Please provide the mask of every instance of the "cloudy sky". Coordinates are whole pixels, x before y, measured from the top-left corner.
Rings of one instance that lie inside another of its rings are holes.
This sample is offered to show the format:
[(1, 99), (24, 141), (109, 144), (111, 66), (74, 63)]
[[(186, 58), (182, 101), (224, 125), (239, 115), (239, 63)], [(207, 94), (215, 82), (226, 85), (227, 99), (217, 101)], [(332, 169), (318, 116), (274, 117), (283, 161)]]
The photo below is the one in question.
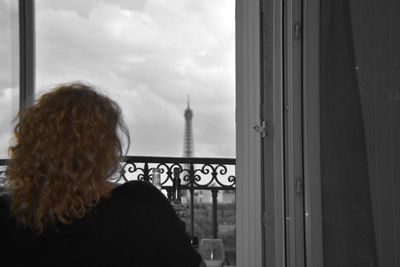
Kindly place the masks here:
[[(117, 101), (121, 105), (125, 120), (129, 127), (132, 141), (129, 155), (182, 156), (184, 123), (183, 114), (189, 94), (194, 115), (193, 119), (195, 156), (214, 157), (235, 157), (235, 45), (234, 18), (235, 0), (84, 0), (36, 0), (36, 56), (37, 94), (39, 95), (58, 83), (80, 80), (99, 86), (99, 90)], [(2, 89), (0, 96), (3, 103), (5, 93), (12, 94), (11, 86), (4, 86), (1, 82)], [(0, 117), (2, 123), (10, 119), (10, 114), (4, 119)]]

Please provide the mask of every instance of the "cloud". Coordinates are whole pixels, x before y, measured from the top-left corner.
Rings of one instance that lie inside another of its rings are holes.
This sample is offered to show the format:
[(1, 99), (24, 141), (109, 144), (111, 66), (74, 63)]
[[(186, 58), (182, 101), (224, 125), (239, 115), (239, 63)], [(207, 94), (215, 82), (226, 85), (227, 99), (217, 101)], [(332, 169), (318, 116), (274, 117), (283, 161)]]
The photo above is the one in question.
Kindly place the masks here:
[(76, 80), (83, 80), (94, 84), (120, 104), (132, 138), (131, 155), (148, 155), (181, 156), (183, 149), (184, 113), (187, 95), (191, 95), (191, 105), (194, 112), (193, 124), (196, 156), (219, 156), (235, 157), (235, 151), (235, 69), (234, 0), (152, 0), (134, 1), (122, 0), (114, 1), (43, 0), (36, 1), (37, 67), (37, 88), (39, 95), (54, 84)]

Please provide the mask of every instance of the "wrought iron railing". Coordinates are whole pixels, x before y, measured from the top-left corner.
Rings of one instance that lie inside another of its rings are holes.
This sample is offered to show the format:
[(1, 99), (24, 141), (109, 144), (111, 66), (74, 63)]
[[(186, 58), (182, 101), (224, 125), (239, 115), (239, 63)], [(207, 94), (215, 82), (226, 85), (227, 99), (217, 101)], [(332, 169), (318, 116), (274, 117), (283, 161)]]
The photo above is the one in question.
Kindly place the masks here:
[[(161, 175), (161, 187), (166, 193), (169, 199), (171, 199), (172, 193), (172, 186), (174, 169), (178, 169), (182, 183), (181, 186), (181, 192), (188, 192), (188, 202), (190, 221), (190, 234), (194, 237), (195, 207), (195, 192), (201, 190), (211, 191), (212, 217), (212, 237), (218, 238), (218, 216), (217, 212), (218, 206), (218, 194), (222, 191), (234, 192), (236, 183), (235, 168), (235, 159), (219, 158), (190, 158), (168, 157), (153, 157), (127, 156), (121, 161), (119, 170), (114, 177), (110, 178), (115, 182), (122, 183), (132, 180), (139, 180), (152, 182), (152, 169), (159, 168)], [(4, 171), (9, 161), (5, 159), (0, 160), (0, 188), (4, 186), (5, 178)]]
[(5, 170), (9, 162), (9, 160), (5, 159), (0, 159), (0, 195), (4, 192), (5, 188)]

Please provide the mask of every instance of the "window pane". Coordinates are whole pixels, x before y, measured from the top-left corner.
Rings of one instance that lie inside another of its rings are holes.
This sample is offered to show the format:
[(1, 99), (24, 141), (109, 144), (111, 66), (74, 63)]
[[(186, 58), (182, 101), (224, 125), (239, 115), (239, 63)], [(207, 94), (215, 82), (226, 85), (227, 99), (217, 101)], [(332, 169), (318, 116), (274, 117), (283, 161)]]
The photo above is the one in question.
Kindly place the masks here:
[(0, 159), (8, 158), (8, 154), (7, 150), (12, 136), (13, 120), (19, 108), (19, 82), (18, 57), (19, 53), (18, 34), (18, 1), (8, 0), (0, 0), (0, 81), (0, 104), (1, 108), (0, 121)]
[(120, 103), (132, 137), (132, 145), (129, 155), (182, 156), (184, 148), (184, 111), (187, 106), (187, 96), (190, 95), (190, 106), (194, 114), (193, 119), (194, 156), (211, 157), (235, 157), (235, 35), (234, 28), (235, 0), (208, 1), (188, 0), (158, 1), (154, 0), (128, 1), (88, 1), (36, 0), (37, 81), (37, 91), (39, 95), (53, 84), (78, 80), (83, 80), (98, 86), (109, 95)]

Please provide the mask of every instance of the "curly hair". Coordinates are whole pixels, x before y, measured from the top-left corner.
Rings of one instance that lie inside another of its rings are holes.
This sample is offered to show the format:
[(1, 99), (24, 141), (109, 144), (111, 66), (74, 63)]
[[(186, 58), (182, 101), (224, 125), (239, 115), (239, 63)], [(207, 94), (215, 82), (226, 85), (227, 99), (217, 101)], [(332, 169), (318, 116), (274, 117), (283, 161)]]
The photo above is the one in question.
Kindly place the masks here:
[(122, 119), (121, 110), (116, 102), (97, 92), (94, 87), (80, 82), (59, 85), (39, 98), (34, 105), (20, 110), (16, 118), (18, 122), (14, 130), (15, 145), (9, 147), (10, 163), (6, 170), (7, 180), (7, 186), (10, 192), (10, 207), (11, 213), (18, 223), (29, 228), (39, 235), (49, 224), (53, 225), (59, 222), (67, 224), (85, 216), (99, 201), (101, 197), (105, 197), (110, 190), (110, 185), (106, 180), (116, 172), (123, 153), (121, 131), (127, 138), (129, 148), (129, 133)]

